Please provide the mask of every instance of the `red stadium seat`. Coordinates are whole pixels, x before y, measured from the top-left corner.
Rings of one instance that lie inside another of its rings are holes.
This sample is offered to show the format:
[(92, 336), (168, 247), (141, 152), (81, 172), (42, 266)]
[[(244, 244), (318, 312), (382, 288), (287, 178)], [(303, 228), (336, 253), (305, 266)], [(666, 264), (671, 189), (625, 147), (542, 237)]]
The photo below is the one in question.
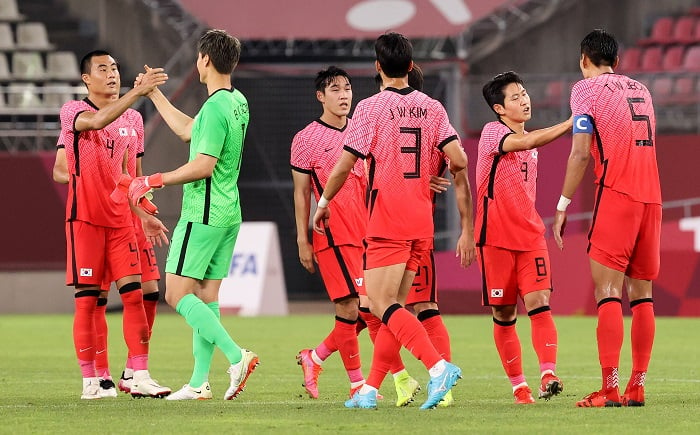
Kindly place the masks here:
[(663, 71), (675, 71), (681, 69), (683, 61), (683, 57), (685, 50), (685, 46), (681, 45), (675, 45), (677, 46), (672, 46), (667, 49), (664, 54), (662, 64), (661, 66)]
[(700, 45), (694, 45), (689, 47), (685, 55), (683, 63), (683, 70), (688, 71), (700, 71)]
[(653, 25), (650, 37), (640, 41), (640, 43), (644, 45), (657, 44), (666, 44), (672, 42), (672, 34), (674, 23), (674, 19), (670, 17), (663, 17), (656, 20)]
[(678, 19), (675, 23), (673, 31), (672, 38), (674, 43), (685, 44), (693, 43), (695, 39), (695, 35), (694, 35), (697, 19), (693, 16), (683, 16)]
[(662, 104), (667, 103), (671, 100), (673, 88), (673, 79), (670, 77), (662, 76), (655, 79), (652, 84), (651, 93), (654, 101)]
[(620, 56), (620, 62), (618, 66), (619, 70), (626, 72), (631, 71), (635, 71), (639, 70), (641, 56), (642, 50), (640, 47), (629, 47), (622, 52)]
[(642, 54), (641, 60), (640, 71), (656, 71), (660, 70), (663, 52), (662, 47), (658, 46), (651, 46), (646, 48)]
[(676, 78), (673, 91), (674, 100), (678, 103), (695, 103), (700, 101), (700, 92), (697, 92), (695, 88), (695, 77), (684, 76)]

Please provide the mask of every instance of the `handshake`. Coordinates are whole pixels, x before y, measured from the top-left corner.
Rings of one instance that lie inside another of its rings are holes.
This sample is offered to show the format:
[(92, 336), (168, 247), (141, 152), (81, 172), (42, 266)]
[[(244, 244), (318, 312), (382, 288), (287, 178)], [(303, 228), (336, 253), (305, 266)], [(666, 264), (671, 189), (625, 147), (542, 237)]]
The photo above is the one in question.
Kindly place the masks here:
[(160, 172), (150, 176), (144, 176), (133, 178), (126, 174), (122, 174), (112, 195), (113, 199), (117, 199), (119, 195), (126, 195), (133, 206), (139, 207), (147, 213), (151, 215), (155, 215), (159, 212), (157, 206), (151, 201), (153, 189), (163, 188), (162, 175)]

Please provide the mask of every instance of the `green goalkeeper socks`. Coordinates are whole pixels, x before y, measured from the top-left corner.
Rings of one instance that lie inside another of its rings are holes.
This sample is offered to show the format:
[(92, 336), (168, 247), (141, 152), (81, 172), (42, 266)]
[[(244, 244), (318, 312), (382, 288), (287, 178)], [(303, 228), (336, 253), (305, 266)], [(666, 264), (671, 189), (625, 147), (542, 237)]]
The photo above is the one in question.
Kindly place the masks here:
[[(186, 322), (191, 326), (194, 332), (204, 340), (220, 348), (232, 365), (238, 362), (242, 359), (241, 349), (232, 339), (221, 323), (219, 319), (212, 310), (197, 297), (192, 294), (188, 294), (181, 299), (176, 307), (176, 311), (185, 318)], [(189, 385), (196, 387), (200, 385)]]
[[(208, 376), (210, 371), (213, 354), (215, 347), (214, 345), (203, 338), (196, 332), (193, 329), (193, 349), (194, 365), (192, 374), (189, 385), (195, 388), (201, 386), (204, 382), (208, 380)], [(207, 303), (207, 307), (214, 313), (216, 317), (220, 320), (220, 311), (218, 301)]]

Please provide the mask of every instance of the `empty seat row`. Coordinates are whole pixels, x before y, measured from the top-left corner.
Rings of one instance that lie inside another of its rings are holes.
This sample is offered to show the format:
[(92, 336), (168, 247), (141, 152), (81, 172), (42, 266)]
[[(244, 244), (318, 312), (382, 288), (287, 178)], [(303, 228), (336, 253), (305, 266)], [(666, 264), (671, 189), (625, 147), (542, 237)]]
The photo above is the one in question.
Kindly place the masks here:
[(638, 47), (630, 47), (620, 53), (620, 63), (617, 68), (623, 72), (633, 72), (672, 71), (700, 71), (700, 44), (688, 46), (680, 45), (676, 45), (665, 47), (660, 46)]
[(11, 83), (3, 90), (0, 86), (0, 108), (47, 109), (58, 109), (67, 101), (75, 99), (82, 99), (87, 93), (86, 88), (79, 86), (74, 86), (69, 83), (48, 83), (43, 86), (38, 86), (33, 83)]
[(695, 15), (686, 15), (678, 18), (668, 17), (663, 17), (656, 20), (653, 26), (649, 37), (639, 41), (641, 45), (664, 44), (688, 44), (700, 42), (700, 21)]
[(76, 81), (80, 81), (80, 72), (77, 58), (73, 52), (65, 51), (55, 51), (46, 54), (46, 66), (44, 66), (44, 61), (41, 53), (37, 52), (15, 52), (10, 55), (12, 59), (12, 67), (10, 70), (7, 57), (4, 53), (0, 53), (0, 81), (21, 80), (34, 81), (55, 80)]
[(675, 77), (671, 75), (661, 75), (649, 80), (652, 82), (647, 84), (655, 103), (661, 105), (671, 104), (675, 105), (692, 104), (696, 104), (700, 102), (700, 80), (693, 76), (679, 76)]
[(10, 24), (0, 22), (0, 50), (6, 51), (21, 50), (40, 50), (45, 51), (54, 49), (54, 45), (49, 42), (47, 30), (43, 22), (26, 22), (16, 24), (16, 30), (14, 33)]

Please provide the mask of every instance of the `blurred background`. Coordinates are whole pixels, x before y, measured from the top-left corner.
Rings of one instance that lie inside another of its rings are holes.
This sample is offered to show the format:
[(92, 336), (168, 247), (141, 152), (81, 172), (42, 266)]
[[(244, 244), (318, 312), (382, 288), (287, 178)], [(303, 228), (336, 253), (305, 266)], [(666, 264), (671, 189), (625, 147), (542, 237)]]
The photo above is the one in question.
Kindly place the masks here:
[[(165, 67), (171, 78), (163, 90), (179, 108), (193, 117), (207, 96), (195, 70), (196, 43), (203, 30), (212, 27), (225, 29), (243, 42), (242, 60), (234, 73), (234, 85), (248, 97), (251, 116), (239, 185), (245, 222), (275, 222), (279, 239), (284, 286), (289, 301), (320, 301), (328, 299), (318, 276), (308, 274), (298, 262), (289, 161), (289, 146), (295, 133), (321, 114), (312, 83), (317, 71), (334, 64), (351, 73), (355, 103), (375, 92), (373, 40), (388, 29), (404, 33), (414, 43), (414, 58), (426, 75), (424, 92), (443, 102), (470, 158), (471, 186), (480, 128), (494, 117), (480, 95), (483, 84), (497, 73), (513, 69), (522, 75), (532, 99), (533, 115), (527, 129), (549, 126), (569, 117), (569, 89), (579, 78), (579, 41), (593, 28), (603, 28), (616, 35), (621, 45), (621, 62), (617, 70), (643, 82), (653, 92), (657, 121), (657, 149), (664, 200), (664, 226), (662, 236), (662, 272), (654, 287), (657, 314), (700, 316), (700, 184), (695, 177), (700, 156), (700, 0), (330, 0), (0, 0), (0, 172), (4, 210), (0, 215), (0, 313), (72, 311), (72, 290), (64, 286), (65, 254), (64, 224), (66, 188), (53, 182), (51, 172), (60, 125), (57, 113), (65, 101), (86, 96), (77, 62), (88, 50), (106, 49), (121, 63), (122, 86), (126, 91), (145, 64)], [(564, 314), (591, 314), (595, 310), (585, 249), (594, 189), (590, 172), (572, 204), (565, 251), (561, 252), (550, 245), (558, 311)], [(461, 270), (451, 253), (460, 230), (450, 191), (439, 200), (435, 221), (438, 279), (443, 313), (483, 313), (480, 303), (481, 280), (476, 266)], [(143, 161), (145, 173), (171, 170), (187, 161), (188, 147), (174, 136), (146, 98), (134, 107), (143, 114), (146, 127), (146, 153)], [(548, 224), (560, 193), (571, 139), (566, 136), (540, 150), (537, 207)], [(181, 188), (170, 187), (154, 194), (164, 223), (172, 229), (180, 213)], [(166, 248), (156, 249), (161, 269), (165, 262)]]

